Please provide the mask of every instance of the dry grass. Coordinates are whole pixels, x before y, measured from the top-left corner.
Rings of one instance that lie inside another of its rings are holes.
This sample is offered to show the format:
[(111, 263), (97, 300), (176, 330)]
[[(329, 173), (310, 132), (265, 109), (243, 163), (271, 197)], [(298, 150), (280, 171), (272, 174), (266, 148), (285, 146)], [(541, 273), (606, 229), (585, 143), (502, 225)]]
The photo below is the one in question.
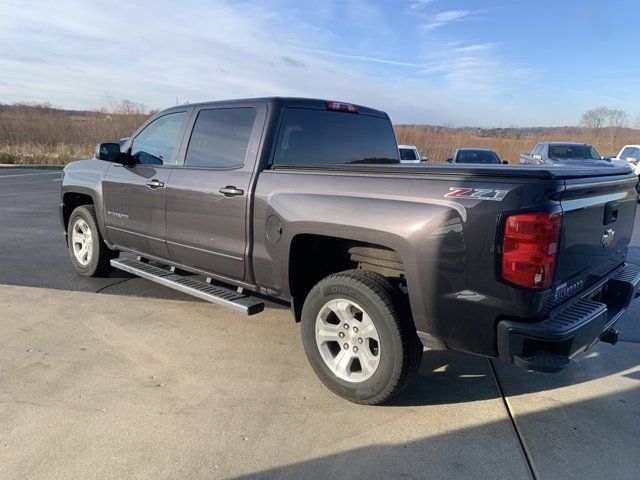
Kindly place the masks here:
[(75, 112), (56, 109), (46, 106), (20, 106), (0, 106), (0, 163), (27, 164), (62, 165), (74, 160), (91, 157), (95, 144), (105, 141), (114, 141), (130, 134), (148, 117), (140, 113)]
[(488, 130), (467, 128), (463, 129), (429, 126), (400, 125), (395, 127), (398, 144), (416, 145), (422, 155), (427, 155), (432, 162), (442, 162), (451, 157), (456, 147), (470, 147), (489, 148), (495, 151), (501, 159), (506, 159), (513, 164), (517, 164), (521, 153), (529, 153), (538, 142), (549, 141), (564, 141), (589, 143), (595, 146), (599, 153), (606, 156), (615, 156), (623, 145), (634, 143), (640, 143), (640, 130), (628, 129), (612, 132), (607, 129), (595, 129), (572, 127), (557, 128), (503, 129), (492, 129)]
[[(105, 141), (113, 141), (131, 134), (148, 116), (131, 101), (112, 106), (111, 112), (104, 111), (94, 112), (59, 110), (46, 105), (0, 105), (0, 163), (54, 165), (62, 165), (74, 160), (91, 157), (95, 144)], [(640, 130), (624, 129), (617, 131), (572, 127), (559, 128), (501, 129), (491, 129), (455, 128), (417, 125), (397, 125), (395, 129), (399, 144), (416, 145), (422, 154), (427, 154), (432, 162), (442, 162), (451, 156), (456, 147), (481, 147), (494, 149), (502, 159), (507, 159), (512, 163), (518, 163), (520, 153), (529, 152), (539, 141), (573, 141), (591, 143), (604, 155), (615, 155), (622, 146), (629, 143), (640, 143)]]

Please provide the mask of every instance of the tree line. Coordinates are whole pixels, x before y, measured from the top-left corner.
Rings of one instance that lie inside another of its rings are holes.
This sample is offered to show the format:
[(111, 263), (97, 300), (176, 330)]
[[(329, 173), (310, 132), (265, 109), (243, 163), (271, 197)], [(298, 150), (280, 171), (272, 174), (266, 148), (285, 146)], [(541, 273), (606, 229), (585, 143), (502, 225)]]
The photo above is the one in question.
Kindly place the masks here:
[[(599, 106), (582, 113), (580, 125), (593, 130), (594, 134), (600, 138), (606, 137), (609, 143), (609, 147), (613, 152), (618, 146), (617, 141), (624, 129), (628, 127), (629, 123), (629, 116), (625, 110), (603, 106)], [(636, 122), (636, 128), (640, 128), (640, 115)]]

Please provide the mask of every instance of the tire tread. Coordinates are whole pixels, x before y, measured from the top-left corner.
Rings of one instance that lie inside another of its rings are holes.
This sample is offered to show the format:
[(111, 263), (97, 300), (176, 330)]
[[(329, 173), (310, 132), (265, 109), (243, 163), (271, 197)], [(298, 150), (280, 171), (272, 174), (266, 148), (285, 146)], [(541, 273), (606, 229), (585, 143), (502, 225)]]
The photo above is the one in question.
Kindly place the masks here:
[(407, 321), (410, 312), (408, 306), (405, 307), (399, 293), (385, 277), (378, 273), (365, 270), (347, 270), (326, 277), (317, 284), (313, 290), (320, 289), (327, 284), (336, 281), (342, 281), (351, 284), (356, 287), (363, 287), (371, 292), (379, 304), (387, 311), (391, 318), (390, 326), (400, 341), (403, 356), (401, 367), (384, 389), (374, 397), (365, 400), (361, 400), (345, 397), (338, 392), (333, 392), (355, 403), (370, 405), (376, 405), (384, 402), (401, 391), (417, 373), (421, 362), (423, 347), (417, 335), (412, 321)]

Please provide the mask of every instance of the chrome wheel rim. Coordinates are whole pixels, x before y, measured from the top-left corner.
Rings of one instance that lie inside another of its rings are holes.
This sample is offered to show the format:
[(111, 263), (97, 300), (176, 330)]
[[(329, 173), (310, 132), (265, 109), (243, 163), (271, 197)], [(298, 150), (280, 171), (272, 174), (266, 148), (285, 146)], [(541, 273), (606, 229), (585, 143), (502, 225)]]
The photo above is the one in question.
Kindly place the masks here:
[(93, 248), (92, 233), (87, 222), (83, 218), (78, 218), (73, 225), (71, 233), (71, 240), (73, 253), (77, 262), (83, 266), (87, 266), (91, 262)]
[(350, 300), (344, 299), (335, 299), (326, 303), (320, 310), (316, 319), (315, 328), (315, 335), (317, 347), (324, 362), (334, 375), (343, 380), (350, 382), (361, 382), (371, 378), (378, 368), (380, 358), (381, 348), (378, 332), (372, 320), (362, 307)]

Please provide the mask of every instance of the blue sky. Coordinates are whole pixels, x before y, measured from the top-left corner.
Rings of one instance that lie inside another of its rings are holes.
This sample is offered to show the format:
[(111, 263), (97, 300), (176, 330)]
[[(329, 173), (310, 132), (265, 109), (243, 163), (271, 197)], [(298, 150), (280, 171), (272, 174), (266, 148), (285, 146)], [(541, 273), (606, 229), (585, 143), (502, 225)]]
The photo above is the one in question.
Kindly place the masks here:
[(632, 125), (640, 113), (640, 51), (636, 25), (640, 16), (640, 1), (535, 1), (401, 0), (371, 1), (358, 0), (170, 1), (136, 2), (126, 1), (0, 1), (0, 102), (45, 101), (67, 108), (99, 108), (110, 99), (129, 99), (159, 109), (179, 102), (278, 95), (307, 96), (355, 102), (386, 110), (396, 123), (416, 123), (483, 126), (577, 125), (582, 111), (601, 105), (627, 110)]

